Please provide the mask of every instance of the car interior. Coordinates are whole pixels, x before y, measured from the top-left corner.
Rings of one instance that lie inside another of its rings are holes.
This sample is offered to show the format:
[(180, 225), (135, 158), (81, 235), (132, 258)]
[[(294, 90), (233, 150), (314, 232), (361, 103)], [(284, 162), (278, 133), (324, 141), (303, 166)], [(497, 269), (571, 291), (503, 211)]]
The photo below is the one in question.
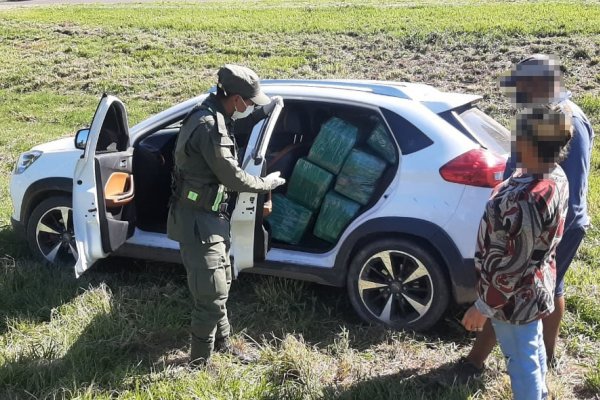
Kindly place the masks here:
[[(288, 182), (272, 192), (284, 194), (297, 161), (307, 155), (324, 122), (334, 116), (347, 121), (358, 127), (358, 137), (357, 146), (363, 148), (369, 134), (377, 123), (382, 120), (382, 115), (371, 109), (341, 104), (300, 100), (287, 100), (273, 131), (266, 156), (266, 173), (279, 171)], [(135, 177), (136, 211), (136, 226), (145, 231), (165, 233), (169, 201), (171, 190), (171, 172), (174, 164), (173, 153), (179, 128), (178, 124), (173, 124), (147, 136), (136, 144), (133, 156), (133, 173)], [(334, 244), (318, 238), (308, 229), (299, 244), (293, 245), (269, 239), (263, 240), (260, 236), (270, 237), (270, 227), (268, 221), (263, 219), (262, 203), (270, 199), (271, 194), (259, 196), (257, 219), (256, 243), (268, 243), (269, 248), (274, 247), (314, 252), (325, 252), (332, 248)], [(362, 206), (358, 215), (372, 207), (393, 180), (397, 169), (397, 163), (386, 168), (377, 185), (370, 202)], [(233, 127), (239, 149), (241, 159), (251, 132), (237, 131)], [(264, 251), (254, 251), (258, 259), (264, 257)], [(392, 134), (388, 131), (390, 138)]]

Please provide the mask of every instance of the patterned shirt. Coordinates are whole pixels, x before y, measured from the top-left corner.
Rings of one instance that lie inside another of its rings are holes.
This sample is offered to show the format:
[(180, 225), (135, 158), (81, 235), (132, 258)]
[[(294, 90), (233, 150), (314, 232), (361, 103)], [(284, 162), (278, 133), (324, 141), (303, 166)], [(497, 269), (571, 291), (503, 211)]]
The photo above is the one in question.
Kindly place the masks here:
[(497, 186), (487, 204), (479, 228), (475, 258), (475, 265), (479, 276), (478, 289), (479, 297), (475, 304), (478, 310), (488, 317), (515, 324), (525, 324), (544, 317), (554, 310), (554, 288), (556, 280), (555, 250), (562, 236), (568, 205), (568, 197), (569, 191), (567, 178), (561, 167), (556, 166), (548, 176), (538, 178), (518, 170), (507, 180)]

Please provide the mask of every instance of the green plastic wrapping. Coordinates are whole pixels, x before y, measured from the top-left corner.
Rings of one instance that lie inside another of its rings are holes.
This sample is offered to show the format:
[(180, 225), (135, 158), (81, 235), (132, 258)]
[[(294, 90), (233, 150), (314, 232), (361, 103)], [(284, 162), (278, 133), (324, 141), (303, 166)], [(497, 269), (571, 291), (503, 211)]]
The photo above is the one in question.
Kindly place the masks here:
[(272, 212), (267, 219), (270, 224), (272, 237), (277, 240), (291, 244), (298, 244), (301, 240), (311, 221), (313, 213), (309, 210), (278, 193), (272, 195)]
[(308, 208), (313, 211), (317, 210), (321, 204), (323, 198), (332, 185), (334, 175), (324, 169), (319, 167), (305, 159), (299, 159), (295, 166), (287, 190), (287, 197), (301, 205)]
[(359, 204), (337, 193), (330, 191), (325, 197), (313, 231), (314, 235), (324, 240), (334, 243), (337, 241), (342, 232), (356, 215), (360, 208)]
[(356, 143), (357, 140), (358, 128), (350, 123), (336, 117), (333, 117), (326, 121), (322, 126), (308, 154), (308, 160), (312, 162), (334, 174), (338, 174), (347, 156)]
[(384, 171), (387, 165), (384, 161), (377, 157), (354, 148), (348, 157), (337, 179), (335, 187), (335, 191), (363, 205), (368, 203), (375, 189), (378, 180)]
[(378, 122), (367, 140), (367, 143), (370, 148), (384, 159), (391, 164), (396, 163), (397, 158), (394, 141), (390, 137), (388, 132), (384, 125), (380, 122)]

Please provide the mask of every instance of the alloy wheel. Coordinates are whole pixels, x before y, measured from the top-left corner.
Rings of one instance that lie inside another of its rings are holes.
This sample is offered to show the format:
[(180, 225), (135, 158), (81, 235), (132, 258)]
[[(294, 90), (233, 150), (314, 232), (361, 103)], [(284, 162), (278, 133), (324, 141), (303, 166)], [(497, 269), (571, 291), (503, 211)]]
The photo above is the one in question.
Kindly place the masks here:
[(434, 294), (433, 283), (429, 271), (422, 262), (413, 256), (405, 252), (394, 250), (382, 251), (370, 257), (360, 270), (358, 282), (358, 292), (360, 300), (369, 312), (380, 321), (387, 324), (400, 322), (409, 323), (416, 321), (426, 314), (430, 309)]
[(76, 248), (73, 221), (73, 216), (72, 209), (68, 207), (60, 206), (49, 209), (42, 215), (37, 224), (36, 229), (36, 240), (39, 250), (46, 260), (53, 264), (70, 265), (74, 265), (78, 258), (78, 254)]

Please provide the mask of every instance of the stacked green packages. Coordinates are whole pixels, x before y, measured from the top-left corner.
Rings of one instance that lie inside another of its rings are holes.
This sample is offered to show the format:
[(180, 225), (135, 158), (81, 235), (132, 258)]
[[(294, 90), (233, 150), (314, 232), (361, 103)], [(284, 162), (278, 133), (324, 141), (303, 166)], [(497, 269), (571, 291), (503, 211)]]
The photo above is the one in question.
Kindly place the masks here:
[(298, 244), (301, 240), (312, 218), (312, 212), (304, 207), (288, 199), (280, 194), (273, 194), (272, 200), (273, 207), (271, 215), (266, 219), (269, 221), (273, 238), (289, 244)]
[(355, 201), (363, 205), (368, 203), (375, 189), (378, 178), (379, 179), (386, 167), (386, 163), (382, 160), (372, 155), (356, 149), (354, 149), (346, 161), (336, 182), (335, 191), (342, 194)]
[(334, 176), (330, 173), (323, 169), (304, 159), (299, 159), (295, 166), (291, 177), (286, 195), (290, 199), (309, 209), (314, 211), (318, 209), (325, 195), (331, 186)]
[(367, 140), (367, 144), (368, 144), (370, 148), (382, 157), (388, 162), (394, 164), (397, 159), (395, 147), (396, 147), (387, 130), (384, 125), (380, 122), (378, 122)]
[(344, 161), (355, 144), (357, 139), (358, 128), (350, 123), (338, 118), (332, 117), (322, 125), (320, 131), (311, 148), (308, 155), (308, 160), (322, 167), (335, 174), (339, 173)]
[(331, 190), (325, 197), (313, 232), (315, 236), (330, 242), (336, 242), (342, 232), (350, 222), (356, 215), (360, 208), (359, 204), (336, 193)]

